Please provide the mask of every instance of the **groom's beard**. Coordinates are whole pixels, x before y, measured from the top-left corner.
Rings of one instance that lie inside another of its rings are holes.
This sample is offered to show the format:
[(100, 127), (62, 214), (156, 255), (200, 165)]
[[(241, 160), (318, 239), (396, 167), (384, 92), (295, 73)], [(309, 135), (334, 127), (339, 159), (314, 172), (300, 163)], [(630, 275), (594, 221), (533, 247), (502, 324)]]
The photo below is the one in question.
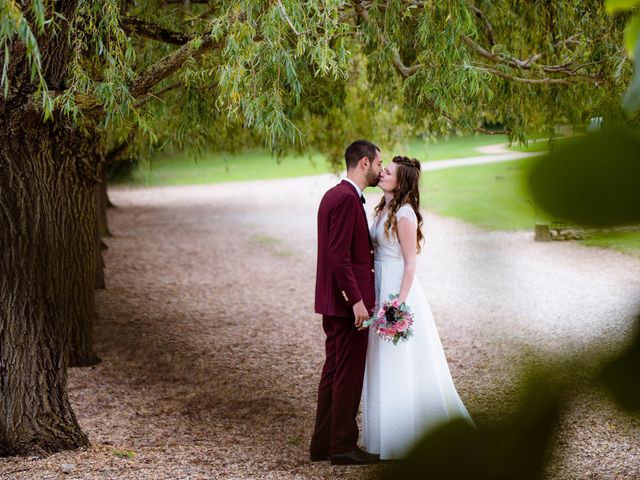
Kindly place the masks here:
[(377, 186), (377, 185), (379, 181), (379, 175), (375, 174), (371, 169), (367, 171), (366, 179), (367, 183), (367, 186)]

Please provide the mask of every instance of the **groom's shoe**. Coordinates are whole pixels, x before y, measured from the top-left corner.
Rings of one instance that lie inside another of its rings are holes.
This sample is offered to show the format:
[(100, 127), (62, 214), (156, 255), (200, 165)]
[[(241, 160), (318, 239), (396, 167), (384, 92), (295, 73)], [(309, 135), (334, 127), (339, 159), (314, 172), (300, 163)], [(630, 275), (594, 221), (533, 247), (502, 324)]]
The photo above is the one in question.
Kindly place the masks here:
[(339, 454), (331, 455), (331, 465), (362, 465), (376, 463), (379, 461), (379, 455), (369, 453), (357, 447), (355, 449)]
[(311, 462), (325, 461), (330, 459), (328, 454), (320, 454), (310, 453), (310, 458)]

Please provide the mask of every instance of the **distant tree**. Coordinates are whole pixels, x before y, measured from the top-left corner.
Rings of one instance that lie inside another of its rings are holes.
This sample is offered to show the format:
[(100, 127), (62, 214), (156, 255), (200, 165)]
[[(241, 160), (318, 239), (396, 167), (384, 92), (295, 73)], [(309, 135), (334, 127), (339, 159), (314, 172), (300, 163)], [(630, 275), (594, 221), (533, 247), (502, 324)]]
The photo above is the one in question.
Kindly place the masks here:
[(621, 46), (625, 16), (606, 17), (601, 1), (443, 0), (439, 1), (193, 0), (0, 0), (0, 406), (0, 455), (67, 449), (87, 442), (76, 421), (65, 391), (67, 364), (86, 365), (97, 361), (91, 347), (97, 255), (96, 227), (105, 230), (103, 210), (95, 212), (105, 163), (131, 154), (142, 155), (165, 148), (232, 149), (263, 142), (276, 152), (309, 148), (325, 151), (335, 163), (348, 140), (365, 136), (388, 146), (403, 132), (483, 131), (482, 122), (500, 122), (512, 137), (522, 137), (526, 131), (552, 129), (557, 122), (579, 123), (593, 115), (622, 119), (618, 99), (631, 77), (631, 66)]

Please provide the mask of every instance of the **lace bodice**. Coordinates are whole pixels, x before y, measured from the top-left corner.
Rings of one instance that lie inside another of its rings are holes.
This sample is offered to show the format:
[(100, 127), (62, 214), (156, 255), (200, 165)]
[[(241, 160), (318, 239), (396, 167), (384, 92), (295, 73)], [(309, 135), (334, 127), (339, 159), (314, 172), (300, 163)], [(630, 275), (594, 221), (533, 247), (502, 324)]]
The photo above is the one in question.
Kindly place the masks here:
[[(402, 260), (402, 256), (400, 244), (395, 236), (390, 232), (389, 238), (385, 238), (384, 225), (387, 219), (386, 213), (381, 217), (375, 218), (370, 229), (371, 236), (374, 246), (375, 252), (374, 257), (375, 261), (392, 260)], [(399, 208), (395, 215), (398, 222), (402, 218), (408, 219), (417, 225), (417, 217), (411, 205), (405, 204)]]

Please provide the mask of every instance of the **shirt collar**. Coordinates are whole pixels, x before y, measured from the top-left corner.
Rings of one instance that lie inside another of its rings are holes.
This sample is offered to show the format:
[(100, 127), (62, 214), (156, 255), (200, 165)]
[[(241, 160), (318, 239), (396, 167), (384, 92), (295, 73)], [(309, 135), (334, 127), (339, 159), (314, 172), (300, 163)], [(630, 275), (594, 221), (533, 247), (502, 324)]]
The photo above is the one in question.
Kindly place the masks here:
[(344, 180), (348, 182), (354, 186), (358, 195), (358, 197), (360, 197), (362, 196), (362, 192), (359, 186), (352, 180), (346, 177), (342, 180)]

